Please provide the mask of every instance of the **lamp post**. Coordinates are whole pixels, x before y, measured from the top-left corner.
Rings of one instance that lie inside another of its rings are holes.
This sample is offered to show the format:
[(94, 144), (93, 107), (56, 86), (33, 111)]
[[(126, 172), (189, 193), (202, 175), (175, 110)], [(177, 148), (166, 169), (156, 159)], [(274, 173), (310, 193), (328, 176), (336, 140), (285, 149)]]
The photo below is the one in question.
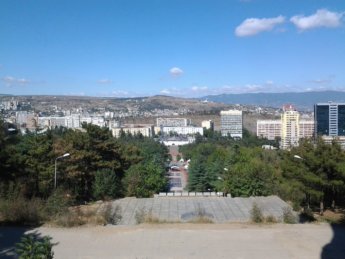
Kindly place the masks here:
[(54, 189), (56, 189), (57, 185), (57, 160), (60, 159), (70, 156), (70, 154), (68, 153), (63, 154), (65, 155), (60, 156), (55, 159), (55, 167), (54, 182)]

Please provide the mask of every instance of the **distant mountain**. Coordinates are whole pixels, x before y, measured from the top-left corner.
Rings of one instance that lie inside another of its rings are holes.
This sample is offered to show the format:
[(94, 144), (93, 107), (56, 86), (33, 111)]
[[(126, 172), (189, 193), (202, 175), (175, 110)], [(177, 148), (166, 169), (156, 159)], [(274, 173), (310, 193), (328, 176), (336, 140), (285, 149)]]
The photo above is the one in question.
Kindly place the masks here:
[(279, 108), (286, 104), (293, 104), (297, 108), (303, 110), (312, 110), (315, 103), (326, 102), (330, 101), (337, 102), (345, 102), (345, 92), (335, 91), (322, 91), (318, 92), (306, 92), (276, 93), (259, 93), (237, 94), (228, 94), (214, 95), (206, 96), (200, 99), (210, 101), (223, 103), (228, 104), (232, 104), (255, 105), (262, 106)]

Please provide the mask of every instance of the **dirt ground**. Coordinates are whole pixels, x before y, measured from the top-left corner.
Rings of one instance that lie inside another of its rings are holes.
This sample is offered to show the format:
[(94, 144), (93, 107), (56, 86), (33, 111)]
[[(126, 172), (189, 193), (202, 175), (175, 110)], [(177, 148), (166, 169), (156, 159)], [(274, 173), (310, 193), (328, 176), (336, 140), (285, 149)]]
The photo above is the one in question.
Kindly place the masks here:
[[(299, 258), (345, 258), (345, 229), (341, 227), (333, 227), (327, 224), (299, 224), (293, 225), (281, 224), (265, 225), (243, 224), (157, 224), (153, 225), (139, 225), (130, 227), (114, 226), (72, 228), (68, 229), (43, 227), (29, 231), (38, 234), (51, 236), (57, 244), (54, 248), (55, 258), (176, 258), (232, 258), (237, 259), (268, 258)], [(10, 254), (11, 239), (18, 239), (18, 235), (22, 232), (17, 229), (9, 228), (0, 228), (0, 258), (13, 258), (5, 256)]]

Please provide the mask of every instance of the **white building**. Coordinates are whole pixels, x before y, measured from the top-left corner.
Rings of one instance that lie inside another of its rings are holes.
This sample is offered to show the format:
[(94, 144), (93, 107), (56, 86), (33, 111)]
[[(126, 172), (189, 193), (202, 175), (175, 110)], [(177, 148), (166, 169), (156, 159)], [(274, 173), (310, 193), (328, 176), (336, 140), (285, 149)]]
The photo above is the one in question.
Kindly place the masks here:
[(104, 127), (106, 126), (106, 122), (104, 118), (102, 117), (82, 117), (78, 114), (72, 114), (74, 115), (59, 117), (54, 116), (46, 117), (38, 117), (38, 126), (43, 128), (46, 127), (53, 128), (62, 126), (63, 127), (77, 129), (75, 128), (80, 128), (82, 127), (82, 123), (88, 123), (99, 126), (100, 127)]
[(213, 131), (214, 127), (214, 122), (211, 120), (205, 120), (201, 122), (202, 129), (203, 128), (208, 129), (212, 129)]
[(238, 138), (242, 138), (243, 120), (243, 116), (242, 111), (236, 110), (229, 110), (227, 111), (222, 111), (220, 112), (221, 118), (221, 132), (222, 136), (226, 136), (230, 135), (231, 137)]
[(283, 108), (284, 113), (281, 116), (282, 125), (281, 146), (282, 149), (290, 149), (291, 147), (298, 146), (299, 138), (299, 119), (300, 115), (298, 111), (296, 111), (294, 107), (291, 105), (285, 105)]
[[(266, 138), (269, 140), (275, 140), (277, 137), (282, 138), (282, 120), (258, 120), (257, 123), (257, 136), (262, 138)], [(298, 139), (305, 138), (309, 138), (313, 137), (314, 133), (314, 121), (312, 120), (299, 120), (298, 125)]]
[(164, 127), (185, 127), (189, 125), (190, 125), (190, 120), (186, 118), (157, 118), (156, 122), (156, 126), (159, 127), (163, 126)]
[(75, 114), (73, 115), (64, 117), (66, 118), (66, 120), (65, 124), (67, 128), (79, 128), (81, 127), (80, 116), (81, 115)]
[(265, 138), (269, 140), (274, 140), (277, 138), (281, 138), (281, 131), (282, 125), (281, 120), (258, 120), (257, 123), (257, 136), (261, 138)]
[(9, 110), (17, 110), (17, 107), (19, 103), (17, 102), (19, 101), (17, 101), (12, 98), (10, 101), (2, 101), (0, 104), (0, 109)]
[(113, 128), (111, 129), (113, 137), (119, 137), (121, 134), (121, 132), (127, 133), (133, 134), (131, 135), (141, 134), (146, 137), (152, 137), (154, 134), (153, 126), (151, 125), (124, 125), (123, 127), (117, 128)]
[(201, 127), (196, 127), (188, 126), (186, 127), (155, 127), (155, 131), (156, 135), (157, 133), (162, 131), (165, 135), (169, 135), (171, 133), (175, 133), (178, 135), (193, 135), (198, 134), (203, 135), (203, 128)]
[(97, 116), (93, 117), (89, 116), (90, 117), (80, 117), (80, 124), (83, 124), (84, 123), (96, 125), (100, 127), (104, 127), (106, 126), (106, 122), (104, 118), (105, 117)]
[(189, 144), (194, 142), (195, 140), (195, 138), (193, 137), (178, 137), (174, 136), (176, 137), (168, 137), (161, 140), (160, 142), (166, 146), (180, 146)]
[(34, 113), (25, 111), (18, 111), (20, 112), (16, 112), (16, 123), (21, 127), (23, 127), (29, 129), (35, 129), (37, 126), (37, 117)]
[(314, 136), (315, 124), (314, 120), (300, 120), (299, 123), (299, 138), (312, 138)]

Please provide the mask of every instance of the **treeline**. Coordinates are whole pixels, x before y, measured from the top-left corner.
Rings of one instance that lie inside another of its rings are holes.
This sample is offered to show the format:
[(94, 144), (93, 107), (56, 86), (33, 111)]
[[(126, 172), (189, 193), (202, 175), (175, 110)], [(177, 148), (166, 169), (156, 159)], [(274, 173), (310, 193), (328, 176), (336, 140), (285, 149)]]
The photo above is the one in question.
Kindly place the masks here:
[(89, 124), (83, 124), (83, 130), (76, 130), (61, 128), (50, 130), (42, 134), (30, 133), (22, 135), (5, 123), (0, 121), (0, 198), (12, 193), (19, 193), (27, 198), (36, 197), (47, 199), (54, 191), (54, 183), (55, 159), (67, 153), (71, 156), (57, 160), (57, 187), (67, 195), (73, 196), (76, 201), (87, 201), (128, 196), (148, 197), (157, 192), (164, 190), (167, 186), (167, 180), (165, 176), (165, 164), (169, 156), (166, 147), (150, 138), (146, 138), (141, 135), (132, 135), (123, 133), (119, 139), (112, 138), (111, 132), (107, 129)]
[(230, 138), (222, 138), (217, 136), (205, 137), (199, 136), (198, 143), (188, 145), (180, 148), (184, 159), (191, 159), (189, 167), (189, 191), (221, 191), (232, 195), (244, 197), (252, 196), (278, 195), (285, 200), (293, 202), (295, 208), (302, 207), (318, 206), (322, 212), (325, 206), (335, 208), (336, 205), (345, 205), (345, 154), (336, 141), (331, 144), (325, 144), (320, 138), (315, 143), (311, 140), (302, 140), (299, 146), (290, 151), (278, 150), (264, 150), (257, 144), (262, 144), (260, 140), (246, 132), (242, 140), (234, 140)]

